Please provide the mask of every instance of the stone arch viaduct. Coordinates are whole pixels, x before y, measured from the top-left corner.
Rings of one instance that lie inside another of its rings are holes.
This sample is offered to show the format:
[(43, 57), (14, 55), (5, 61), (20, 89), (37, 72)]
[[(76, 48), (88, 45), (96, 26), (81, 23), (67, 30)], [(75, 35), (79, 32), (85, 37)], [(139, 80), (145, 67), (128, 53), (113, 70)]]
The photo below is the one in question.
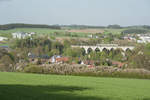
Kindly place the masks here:
[(73, 49), (75, 47), (83, 48), (84, 49), (86, 53), (88, 53), (88, 49), (93, 49), (91, 50), (96, 51), (96, 49), (100, 49), (98, 50), (103, 51), (105, 49), (109, 50), (114, 49), (114, 50), (117, 49), (123, 49), (121, 50), (125, 51), (129, 49), (129, 50), (133, 50), (134, 48), (134, 46), (119, 46), (116, 44), (99, 44), (95, 46), (91, 46), (77, 45), (72, 45)]

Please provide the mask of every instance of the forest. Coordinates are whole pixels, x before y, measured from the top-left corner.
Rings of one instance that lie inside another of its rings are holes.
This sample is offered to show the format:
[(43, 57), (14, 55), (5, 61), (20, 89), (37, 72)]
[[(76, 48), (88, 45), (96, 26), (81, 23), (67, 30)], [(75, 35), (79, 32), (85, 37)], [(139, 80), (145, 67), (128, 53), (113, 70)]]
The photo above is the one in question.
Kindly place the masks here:
[(43, 28), (56, 29), (61, 29), (61, 27), (57, 25), (46, 25), (32, 24), (22, 24), (24, 23), (20, 24), (19, 23), (15, 24), (10, 24), (0, 25), (0, 30), (6, 30), (18, 28)]

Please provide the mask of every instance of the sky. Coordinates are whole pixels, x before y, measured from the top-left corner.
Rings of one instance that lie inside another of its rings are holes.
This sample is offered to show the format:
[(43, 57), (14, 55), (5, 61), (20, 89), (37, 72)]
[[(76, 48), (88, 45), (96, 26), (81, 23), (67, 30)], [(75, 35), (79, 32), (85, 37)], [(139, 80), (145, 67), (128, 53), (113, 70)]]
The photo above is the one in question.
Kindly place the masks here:
[(150, 25), (150, 0), (0, 0), (0, 24), (17, 23), (41, 24), (46, 24), (51, 25), (55, 24), (66, 25), (74, 24), (83, 25), (108, 26), (106, 25), (118, 24), (122, 26), (141, 25)]

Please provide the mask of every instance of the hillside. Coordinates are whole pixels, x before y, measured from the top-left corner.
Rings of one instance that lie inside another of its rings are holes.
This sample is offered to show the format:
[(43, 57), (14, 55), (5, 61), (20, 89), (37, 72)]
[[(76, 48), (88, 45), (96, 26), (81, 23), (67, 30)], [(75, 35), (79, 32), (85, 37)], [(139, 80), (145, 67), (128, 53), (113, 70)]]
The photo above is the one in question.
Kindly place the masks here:
[(17, 73), (12, 73), (0, 72), (0, 99), (3, 100), (150, 100), (150, 94), (149, 96), (150, 90), (150, 80), (126, 79), (112, 78), (102, 78), (90, 77), (70, 76), (49, 75), (25, 74)]
[(56, 29), (60, 29), (60, 27), (56, 25), (47, 25), (33, 24), (28, 24), (20, 23), (16, 23), (14, 24), (10, 24), (0, 25), (0, 30), (6, 30), (18, 28), (45, 28)]

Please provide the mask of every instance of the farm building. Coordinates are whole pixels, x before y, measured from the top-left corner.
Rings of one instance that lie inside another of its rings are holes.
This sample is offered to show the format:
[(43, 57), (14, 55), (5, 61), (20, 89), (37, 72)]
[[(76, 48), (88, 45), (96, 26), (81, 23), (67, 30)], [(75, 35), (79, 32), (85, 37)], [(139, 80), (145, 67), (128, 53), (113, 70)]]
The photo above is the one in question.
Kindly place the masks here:
[(32, 32), (30, 33), (20, 32), (15, 32), (17, 33), (12, 33), (12, 37), (14, 38), (23, 39), (27, 37), (30, 37), (36, 33)]
[(5, 37), (0, 37), (0, 41), (3, 41), (9, 39)]

